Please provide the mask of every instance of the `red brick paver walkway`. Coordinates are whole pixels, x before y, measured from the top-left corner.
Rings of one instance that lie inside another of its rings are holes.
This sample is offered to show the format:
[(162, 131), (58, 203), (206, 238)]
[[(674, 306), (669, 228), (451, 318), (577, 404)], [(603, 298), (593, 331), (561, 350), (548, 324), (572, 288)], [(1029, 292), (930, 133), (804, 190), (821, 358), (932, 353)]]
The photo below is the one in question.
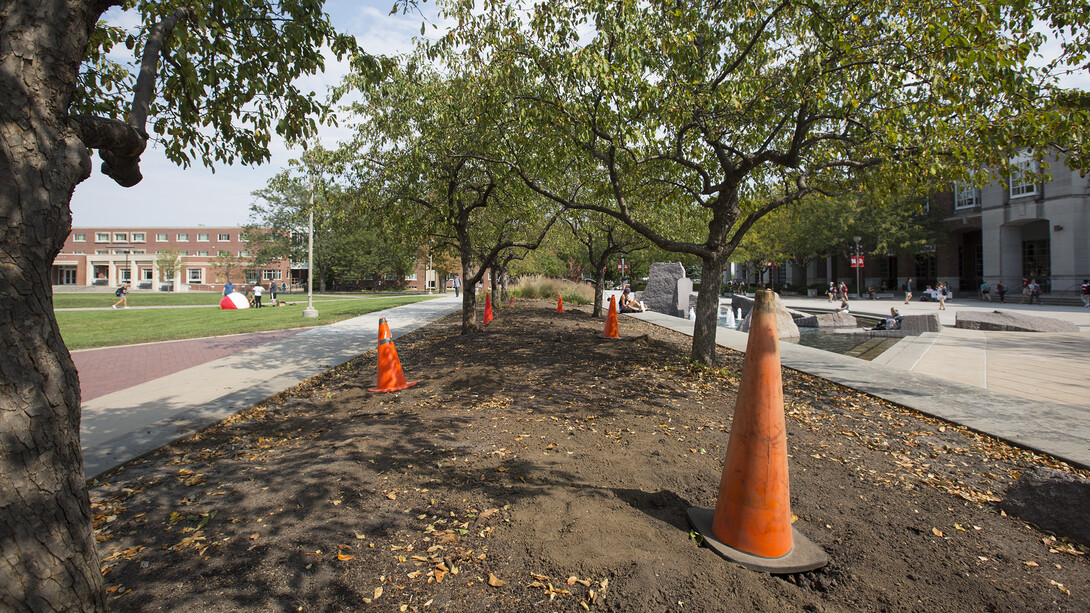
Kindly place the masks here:
[(180, 371), (198, 365), (297, 334), (306, 328), (195, 339), (76, 351), (71, 353), (79, 375), (83, 401), (87, 401)]

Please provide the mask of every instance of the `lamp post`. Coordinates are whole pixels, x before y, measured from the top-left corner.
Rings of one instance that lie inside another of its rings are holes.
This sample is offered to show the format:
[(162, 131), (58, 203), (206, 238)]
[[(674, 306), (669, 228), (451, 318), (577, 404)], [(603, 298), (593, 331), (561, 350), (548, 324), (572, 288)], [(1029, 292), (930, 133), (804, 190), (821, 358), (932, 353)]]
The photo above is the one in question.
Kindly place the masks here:
[(130, 255), (134, 245), (120, 245), (115, 248), (120, 248), (125, 249), (126, 261), (126, 265), (125, 269), (128, 275), (128, 279), (121, 281), (121, 284), (130, 283), (131, 285), (131, 272)]
[(861, 284), (861, 274), (862, 266), (860, 261), (858, 261), (860, 254), (860, 246), (861, 236), (854, 236), (856, 261), (854, 262), (857, 272), (857, 299), (861, 299), (862, 295)]
[(308, 306), (303, 310), (302, 314), (304, 318), (318, 318), (318, 312), (313, 306), (312, 296), (313, 276), (313, 216), (314, 196), (313, 173), (311, 172), (309, 176), (309, 200), (308, 223), (308, 278), (307, 282), (308, 288)]

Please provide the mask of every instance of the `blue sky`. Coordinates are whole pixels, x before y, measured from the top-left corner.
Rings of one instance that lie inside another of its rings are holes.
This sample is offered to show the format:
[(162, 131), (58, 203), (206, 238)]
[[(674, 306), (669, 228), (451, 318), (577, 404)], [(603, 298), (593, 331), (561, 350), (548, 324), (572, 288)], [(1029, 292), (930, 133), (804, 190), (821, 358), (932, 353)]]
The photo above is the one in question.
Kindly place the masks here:
[[(259, 167), (238, 166), (217, 168), (215, 173), (199, 164), (184, 170), (165, 159), (161, 149), (152, 146), (142, 157), (143, 182), (131, 188), (122, 188), (99, 172), (100, 161), (95, 155), (93, 176), (76, 187), (71, 206), (74, 226), (190, 226), (201, 224), (212, 226), (233, 226), (247, 223), (253, 191), (264, 187), (268, 179), (300, 153), (299, 149), (290, 152), (283, 142), (273, 142), (272, 161)], [(413, 36), (419, 36), (423, 17), (419, 14), (389, 15), (394, 0), (329, 0), (325, 8), (340, 30), (354, 35), (362, 46), (371, 53), (391, 55), (410, 51)], [(326, 74), (301, 82), (302, 87), (324, 96), (328, 86), (337, 83), (347, 70), (345, 64), (328, 61)], [(338, 139), (347, 138), (347, 130), (341, 129), (323, 129), (321, 136), (324, 145), (332, 147)], [(127, 27), (134, 26), (133, 17), (116, 11), (109, 15), (114, 22)], [(433, 15), (434, 3), (420, 5), (425, 14)]]

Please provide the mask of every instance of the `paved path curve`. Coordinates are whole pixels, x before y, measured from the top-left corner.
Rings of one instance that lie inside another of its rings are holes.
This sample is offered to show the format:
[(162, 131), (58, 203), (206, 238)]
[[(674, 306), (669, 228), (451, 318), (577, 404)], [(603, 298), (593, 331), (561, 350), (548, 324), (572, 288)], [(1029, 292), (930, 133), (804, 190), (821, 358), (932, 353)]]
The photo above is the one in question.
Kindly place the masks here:
[(293, 329), (150, 343), (73, 351), (72, 356), (79, 374), (81, 397), (84, 402), (208, 362), (298, 334), (308, 328)]
[(394, 339), (461, 309), (461, 301), (448, 293), (433, 299), (396, 307), (331, 324), (307, 329), (265, 342), (94, 398), (85, 399), (82, 405), (81, 439), (86, 477), (92, 477), (179, 438), (187, 436), (318, 374), (374, 349), (376, 345), (379, 318), (387, 317)]
[[(1090, 407), (1044, 401), (1028, 401), (1023, 398), (958, 381), (956, 370), (950, 377), (942, 378), (790, 343), (780, 343), (781, 361), (783, 366), (811, 374), (969, 428), (1057, 458), (1079, 467), (1090, 469)], [(649, 312), (627, 315), (692, 336), (694, 322), (664, 314)], [(721, 327), (717, 329), (717, 345), (745, 352), (748, 334)], [(1082, 385), (1085, 377), (1074, 383)]]

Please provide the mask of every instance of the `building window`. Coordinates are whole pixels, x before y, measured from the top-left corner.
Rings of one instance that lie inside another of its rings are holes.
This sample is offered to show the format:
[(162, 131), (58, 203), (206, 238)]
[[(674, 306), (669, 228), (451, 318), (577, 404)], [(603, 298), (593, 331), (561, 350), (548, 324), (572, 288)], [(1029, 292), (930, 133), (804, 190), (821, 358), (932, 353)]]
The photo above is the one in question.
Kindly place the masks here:
[(202, 269), (198, 268), (191, 268), (187, 270), (187, 276), (189, 284), (198, 284), (202, 282)]
[(207, 233), (198, 233), (197, 236), (197, 241), (200, 242), (207, 242), (211, 239), (209, 239), (209, 234)]
[(228, 233), (219, 233), (218, 236), (218, 241), (229, 241), (230, 239), (230, 234)]
[(246, 283), (251, 285), (259, 282), (260, 278), (260, 270), (246, 270), (245, 273)]
[(127, 283), (131, 282), (131, 270), (128, 268), (118, 268), (118, 276), (121, 283)]
[(96, 255), (103, 255), (108, 254), (108, 250), (102, 249), (96, 249), (95, 252)]
[(246, 250), (240, 250), (238, 253), (238, 257), (241, 257), (246, 258), (250, 257), (250, 251)]
[(143, 249), (135, 249), (130, 251), (133, 254), (145, 254), (145, 250)]
[(1032, 279), (1036, 278), (1042, 286), (1043, 291), (1047, 291), (1050, 272), (1050, 240), (1045, 238), (1040, 240), (1027, 240), (1022, 242), (1022, 277)]
[(81, 250), (80, 250), (73, 251), (73, 254), (78, 255), (84, 255), (85, 253), (85, 251)]
[(1010, 179), (1010, 198), (1033, 196), (1037, 194), (1037, 186), (1031, 175), (1035, 172), (1035, 165), (1032, 159), (1027, 156), (1023, 155), (1018, 157), (1011, 162), (1012, 168)]
[(145, 281), (154, 281), (153, 268), (149, 267), (141, 267), (140, 271), (141, 279)]
[(145, 238), (146, 234), (143, 232), (132, 232), (132, 242), (138, 243), (142, 243), (147, 242)]
[(86, 238), (85, 239), (86, 235), (83, 233), (76, 233), (74, 236), (74, 241), (83, 242), (85, 242)]
[(405, 281), (416, 281), (417, 279), (417, 273), (413, 273), (405, 277)]
[(115, 232), (113, 235), (113, 242), (128, 242), (128, 233)]
[(933, 285), (937, 275), (937, 259), (935, 253), (920, 253), (915, 256), (916, 287), (923, 287), (926, 285)]
[(282, 270), (262, 270), (262, 278), (265, 280), (280, 280), (282, 277)]
[(209, 251), (205, 250), (197, 250), (196, 255), (200, 257), (205, 257), (209, 256)]
[(127, 253), (131, 253), (131, 251), (126, 249), (114, 249), (112, 254), (119, 255), (123, 255)]
[(95, 237), (95, 242), (109, 242), (109, 233), (105, 232), (96, 232)]
[(166, 233), (156, 233), (155, 238), (156, 242), (166, 242), (170, 239), (168, 239), (168, 234)]
[(965, 209), (979, 206), (981, 202), (981, 193), (979, 189), (971, 185), (958, 183), (955, 187), (955, 209)]
[(176, 236), (176, 240), (180, 242), (188, 242), (189, 240), (189, 234), (187, 233), (178, 233)]
[(386, 281), (396, 281), (398, 276), (394, 273), (386, 273), (384, 277)]

